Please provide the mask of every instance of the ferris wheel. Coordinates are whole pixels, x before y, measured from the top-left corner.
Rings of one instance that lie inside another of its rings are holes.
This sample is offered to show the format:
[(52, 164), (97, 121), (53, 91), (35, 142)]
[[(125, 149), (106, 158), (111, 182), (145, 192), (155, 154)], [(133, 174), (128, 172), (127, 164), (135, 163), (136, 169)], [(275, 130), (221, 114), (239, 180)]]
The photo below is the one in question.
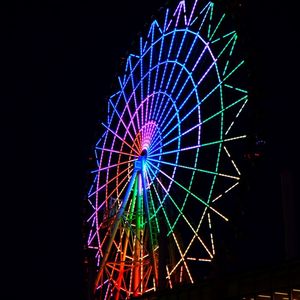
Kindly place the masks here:
[(244, 63), (237, 48), (238, 33), (232, 28), (231, 20), (210, 1), (181, 1), (172, 9), (166, 7), (158, 19), (154, 19), (144, 35), (139, 38), (136, 48), (128, 55), (122, 75), (117, 78), (119, 87), (108, 100), (107, 120), (103, 124), (103, 133), (95, 147), (95, 160), (98, 164), (92, 172), (93, 180), (88, 193), (89, 214), (86, 221), (88, 225), (87, 247), (92, 255), (96, 270), (94, 284), (95, 299), (129, 299), (157, 289), (165, 283), (170, 289), (176, 284), (197, 282), (196, 270), (212, 261), (217, 250), (215, 246), (215, 223), (229, 221), (227, 205), (230, 193), (240, 182), (241, 173), (233, 155), (237, 144), (245, 137), (238, 123), (248, 98), (242, 71)]

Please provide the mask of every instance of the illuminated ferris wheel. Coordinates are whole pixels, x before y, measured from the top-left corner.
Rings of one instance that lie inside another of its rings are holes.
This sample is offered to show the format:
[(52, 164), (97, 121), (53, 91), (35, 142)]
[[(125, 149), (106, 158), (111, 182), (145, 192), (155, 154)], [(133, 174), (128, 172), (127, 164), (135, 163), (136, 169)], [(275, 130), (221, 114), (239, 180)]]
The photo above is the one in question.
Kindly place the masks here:
[(103, 133), (95, 147), (96, 168), (92, 172), (94, 180), (88, 193), (88, 200), (90, 212), (87, 218), (88, 229), (87, 246), (94, 259), (95, 268), (94, 290), (96, 299), (129, 299), (157, 289), (164, 281), (170, 288), (179, 283), (193, 283), (197, 280), (195, 270), (212, 261), (216, 252), (214, 223), (229, 220), (226, 204), (231, 190), (238, 186), (241, 175), (233, 154), (237, 143), (245, 137), (237, 124), (248, 98), (242, 77), (244, 61), (240, 58), (237, 49), (237, 32), (232, 28), (230, 19), (211, 2), (197, 1), (180, 1), (174, 9), (165, 8), (159, 19), (153, 20), (146, 33), (140, 37), (136, 48), (127, 58), (123, 74), (118, 79), (119, 88), (108, 100), (107, 120), (103, 124)]

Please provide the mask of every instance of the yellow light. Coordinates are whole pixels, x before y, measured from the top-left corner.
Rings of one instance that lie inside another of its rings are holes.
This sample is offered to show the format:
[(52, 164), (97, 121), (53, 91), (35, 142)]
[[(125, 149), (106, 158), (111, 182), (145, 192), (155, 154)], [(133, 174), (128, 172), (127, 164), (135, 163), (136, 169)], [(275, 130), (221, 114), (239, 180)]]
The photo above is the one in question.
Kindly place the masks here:
[(280, 295), (288, 295), (288, 293), (280, 292), (275, 292), (275, 294)]

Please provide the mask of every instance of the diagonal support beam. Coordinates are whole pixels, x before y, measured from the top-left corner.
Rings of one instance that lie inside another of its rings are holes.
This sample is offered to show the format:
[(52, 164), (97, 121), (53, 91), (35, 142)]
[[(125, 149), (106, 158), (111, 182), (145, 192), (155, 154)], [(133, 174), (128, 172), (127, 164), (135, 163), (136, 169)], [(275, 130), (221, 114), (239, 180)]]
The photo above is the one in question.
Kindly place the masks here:
[(137, 174), (137, 170), (135, 169), (134, 169), (132, 177), (130, 179), (124, 198), (121, 206), (116, 216), (111, 233), (109, 239), (108, 243), (101, 261), (99, 271), (96, 278), (95, 283), (94, 291), (96, 291), (98, 285), (101, 278), (104, 267), (108, 259), (109, 254), (111, 250), (112, 245), (122, 217), (126, 206), (135, 181), (135, 178)]

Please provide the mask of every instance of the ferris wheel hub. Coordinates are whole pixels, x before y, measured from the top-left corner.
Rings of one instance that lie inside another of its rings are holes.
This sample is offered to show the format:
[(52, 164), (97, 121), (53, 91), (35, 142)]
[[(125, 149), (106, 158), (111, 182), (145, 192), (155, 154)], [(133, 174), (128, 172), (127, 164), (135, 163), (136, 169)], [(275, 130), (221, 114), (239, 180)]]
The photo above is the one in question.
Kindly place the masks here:
[(146, 159), (147, 155), (147, 150), (145, 147), (142, 151), (140, 156), (143, 157), (145, 157)]
[(134, 169), (139, 172), (143, 172), (144, 170), (145, 162), (147, 157), (147, 153), (146, 149), (144, 149), (141, 154), (135, 162), (134, 165)]

